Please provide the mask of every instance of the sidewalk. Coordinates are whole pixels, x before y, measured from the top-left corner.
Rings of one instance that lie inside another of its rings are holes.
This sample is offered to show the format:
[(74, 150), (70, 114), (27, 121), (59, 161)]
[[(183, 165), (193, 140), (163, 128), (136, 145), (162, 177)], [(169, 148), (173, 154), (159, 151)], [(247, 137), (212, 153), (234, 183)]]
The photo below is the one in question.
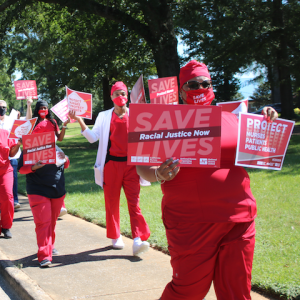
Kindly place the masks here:
[[(41, 269), (36, 258), (37, 249), (34, 223), (30, 208), (26, 197), (20, 196), (19, 201), (22, 208), (16, 211), (13, 226), (11, 230), (13, 238), (9, 239), (0, 238), (0, 271), (15, 289), (23, 300), (61, 300), (70, 299), (133, 300), (139, 299), (148, 300), (159, 299), (165, 286), (171, 279), (172, 272), (170, 264), (170, 257), (158, 251), (151, 249), (140, 257), (132, 257), (132, 239), (124, 238), (125, 248), (121, 250), (112, 250), (111, 241), (106, 238), (106, 229), (67, 214), (57, 222), (55, 247), (59, 251), (59, 255), (53, 257), (53, 265), (49, 268)], [(252, 300), (258, 300), (271, 299), (252, 292)], [(217, 300), (212, 287), (205, 300)]]

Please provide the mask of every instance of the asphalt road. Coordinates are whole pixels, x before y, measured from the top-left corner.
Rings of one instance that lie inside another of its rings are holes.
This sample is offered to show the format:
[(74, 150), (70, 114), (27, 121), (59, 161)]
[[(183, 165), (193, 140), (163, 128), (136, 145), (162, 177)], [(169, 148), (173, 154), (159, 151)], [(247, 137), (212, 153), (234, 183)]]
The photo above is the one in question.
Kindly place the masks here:
[(14, 291), (5, 280), (1, 274), (0, 275), (0, 299), (3, 300), (20, 300), (22, 299), (18, 297)]

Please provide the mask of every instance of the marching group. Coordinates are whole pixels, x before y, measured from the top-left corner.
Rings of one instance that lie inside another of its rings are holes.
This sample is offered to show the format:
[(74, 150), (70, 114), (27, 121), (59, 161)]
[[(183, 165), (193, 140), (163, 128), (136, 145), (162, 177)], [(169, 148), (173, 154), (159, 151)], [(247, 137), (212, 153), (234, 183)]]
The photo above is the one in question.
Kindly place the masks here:
[[(82, 119), (71, 110), (68, 117), (78, 121), (84, 137), (91, 143), (99, 141), (98, 150), (94, 170), (96, 183), (104, 189), (106, 215), (107, 237), (111, 239), (113, 248), (122, 249), (124, 245), (120, 231), (120, 193), (122, 186), (127, 199), (133, 240), (133, 255), (139, 255), (148, 250), (150, 230), (139, 206), (140, 181), (160, 182), (163, 194), (162, 205), (162, 217), (166, 232), (173, 271), (173, 277), (161, 296), (162, 300), (181, 299), (204, 299), (213, 281), (218, 300), (250, 300), (252, 262), (254, 253), (255, 233), (256, 202), (250, 188), (250, 179), (244, 168), (234, 165), (238, 133), (238, 119), (234, 114), (222, 111), (221, 142), (221, 168), (198, 168), (180, 167), (180, 158), (170, 158), (160, 165), (155, 167), (127, 165), (127, 152), (129, 120), (129, 110), (126, 105), (128, 93), (126, 85), (119, 81), (112, 86), (111, 93), (113, 108), (99, 113), (92, 130), (88, 128)], [(38, 260), (42, 268), (49, 266), (52, 260), (52, 255), (59, 253), (54, 247), (56, 222), (61, 212), (65, 211), (64, 200), (66, 192), (65, 188), (64, 169), (69, 167), (70, 161), (60, 148), (56, 149), (59, 163), (45, 165), (40, 161), (33, 165), (23, 165), (23, 155), (19, 149), (22, 142), (8, 139), (7, 116), (7, 106), (5, 101), (0, 100), (0, 194), (1, 224), (0, 229), (6, 238), (12, 238), (10, 230), (13, 221), (14, 209), (20, 207), (13, 193), (14, 169), (26, 175), (26, 189), (35, 224), (38, 249)], [(182, 105), (210, 105), (214, 98), (211, 76), (205, 64), (192, 60), (181, 68), (179, 78)], [(38, 118), (33, 133), (54, 131), (58, 142), (63, 140), (69, 119), (63, 123), (61, 131), (52, 117), (46, 101), (39, 100), (36, 104), (33, 116)], [(266, 107), (262, 112), (268, 120), (272, 121), (279, 116), (272, 107)], [(27, 119), (32, 118), (31, 105), (32, 99), (27, 100)], [(18, 163), (11, 161), (19, 159)]]

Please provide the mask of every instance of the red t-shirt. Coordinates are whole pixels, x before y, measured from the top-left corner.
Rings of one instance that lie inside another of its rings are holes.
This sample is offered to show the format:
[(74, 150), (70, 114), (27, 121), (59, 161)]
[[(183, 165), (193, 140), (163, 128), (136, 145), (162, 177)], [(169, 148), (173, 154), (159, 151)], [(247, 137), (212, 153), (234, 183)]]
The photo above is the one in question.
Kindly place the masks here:
[(57, 123), (53, 118), (53, 120), (55, 124), (55, 126), (50, 120), (46, 119), (45, 119), (39, 123), (34, 129), (32, 133), (39, 133), (46, 132), (57, 131), (58, 133), (59, 129)]
[(222, 112), (221, 141), (221, 168), (217, 169), (211, 168), (196, 168), (182, 167), (176, 177), (172, 181), (167, 181), (161, 185), (164, 196), (162, 203), (163, 218), (168, 218), (173, 221), (184, 222), (249, 222), (255, 218), (257, 212), (255, 199), (250, 189), (250, 180), (248, 175), (244, 168), (234, 165), (238, 133), (238, 122), (237, 118), (234, 114), (226, 112)]
[(0, 130), (0, 175), (2, 175), (8, 171), (12, 171), (13, 169), (10, 164), (9, 159), (9, 154), (10, 148), (11, 148), (16, 145), (15, 139), (8, 139), (9, 132), (7, 130), (1, 129)]
[(129, 118), (127, 112), (125, 114), (121, 120), (113, 111), (112, 115), (110, 129), (110, 137), (111, 145), (109, 150), (109, 154), (113, 156), (122, 157), (128, 156), (127, 155), (128, 136)]

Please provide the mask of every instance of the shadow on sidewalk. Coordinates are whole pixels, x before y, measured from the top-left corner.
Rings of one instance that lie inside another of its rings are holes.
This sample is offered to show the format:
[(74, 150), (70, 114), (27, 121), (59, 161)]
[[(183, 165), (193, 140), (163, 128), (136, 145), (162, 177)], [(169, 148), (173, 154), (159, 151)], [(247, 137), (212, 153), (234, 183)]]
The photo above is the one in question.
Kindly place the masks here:
[[(62, 255), (57, 255), (53, 256), (51, 268), (61, 267), (63, 266), (76, 264), (84, 262), (104, 261), (107, 260), (122, 259), (127, 260), (133, 263), (143, 261), (140, 257), (128, 255), (96, 255), (99, 253), (112, 250), (117, 252), (119, 250), (113, 250), (112, 246), (106, 246), (108, 247), (100, 248), (96, 249), (74, 254)], [(31, 255), (18, 260), (12, 261), (13, 264), (17, 266), (21, 266), (21, 268), (34, 267), (39, 267), (36, 254)]]

